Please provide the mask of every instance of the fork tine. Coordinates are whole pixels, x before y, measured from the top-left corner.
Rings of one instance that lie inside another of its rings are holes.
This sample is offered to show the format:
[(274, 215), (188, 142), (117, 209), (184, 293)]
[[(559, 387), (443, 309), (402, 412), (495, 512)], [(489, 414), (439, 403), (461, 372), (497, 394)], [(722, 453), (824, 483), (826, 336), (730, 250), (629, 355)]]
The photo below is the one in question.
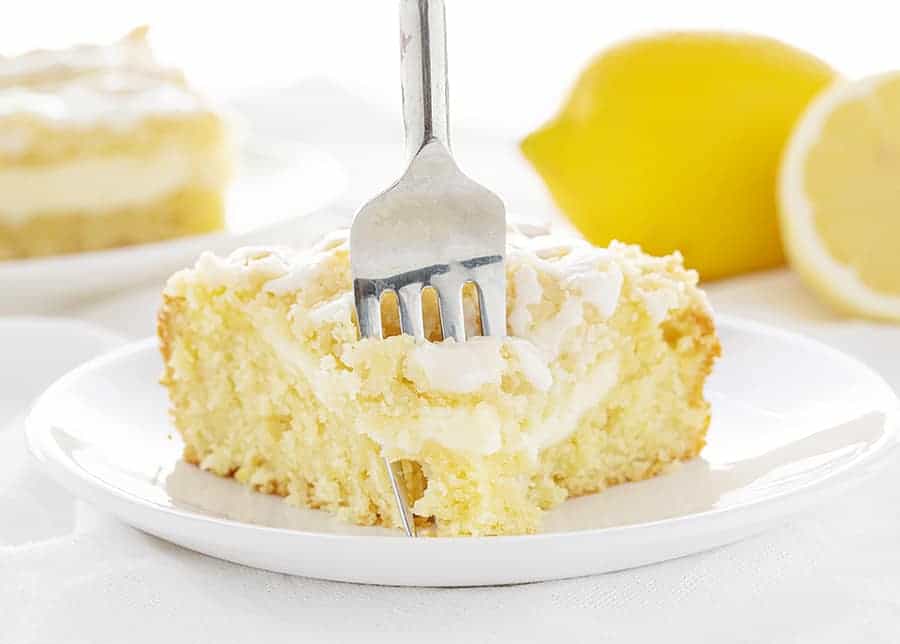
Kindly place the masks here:
[(477, 289), (479, 305), (482, 323), (482, 333), (486, 336), (504, 336), (506, 332), (506, 294), (504, 269), (502, 264), (488, 267), (483, 271), (475, 285)]
[(379, 294), (373, 284), (367, 280), (354, 280), (354, 295), (361, 337), (367, 338), (371, 337), (382, 338), (381, 312)]
[(404, 478), (400, 461), (392, 461), (388, 458), (384, 458), (385, 464), (397, 507), (400, 514), (401, 524), (408, 537), (416, 537), (417, 535), (413, 512), (407, 498), (405, 487), (401, 484)]
[(432, 284), (436, 289), (438, 297), (442, 330), (444, 339), (452, 337), (458, 342), (462, 342), (466, 340), (465, 322), (462, 295), (462, 284), (455, 280), (440, 280), (441, 283), (434, 283), (439, 280), (433, 280)]
[(410, 283), (397, 290), (401, 329), (403, 333), (410, 335), (417, 339), (424, 339), (424, 325), (422, 305), (422, 290), (424, 286), (422, 283)]

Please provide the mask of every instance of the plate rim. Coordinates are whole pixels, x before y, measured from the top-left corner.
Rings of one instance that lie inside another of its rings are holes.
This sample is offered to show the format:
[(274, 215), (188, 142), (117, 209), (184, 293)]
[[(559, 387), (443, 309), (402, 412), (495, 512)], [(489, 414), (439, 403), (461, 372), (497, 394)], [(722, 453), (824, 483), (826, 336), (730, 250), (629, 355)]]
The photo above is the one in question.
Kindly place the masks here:
[[(798, 342), (867, 373), (882, 390), (886, 404), (883, 435), (862, 455), (820, 478), (787, 491), (724, 508), (714, 508), (685, 515), (625, 525), (519, 535), (449, 537), (431, 537), (420, 539), (406, 539), (401, 535), (332, 533), (262, 525), (159, 504), (121, 488), (88, 471), (66, 455), (36, 416), (43, 406), (56, 392), (87, 372), (134, 354), (146, 352), (157, 344), (157, 338), (149, 337), (128, 343), (91, 359), (55, 380), (31, 405), (24, 423), (24, 428), (28, 450), (43, 472), (83, 499), (92, 501), (95, 493), (122, 503), (136, 505), (146, 511), (159, 513), (180, 522), (291, 538), (363, 543), (375, 539), (384, 544), (401, 543), (406, 547), (411, 543), (420, 548), (468, 547), (472, 544), (489, 544), (493, 547), (524, 543), (534, 544), (547, 540), (579, 540), (608, 536), (612, 537), (635, 531), (655, 531), (674, 527), (685, 528), (716, 519), (747, 514), (777, 503), (786, 504), (800, 497), (825, 493), (830, 489), (857, 484), (878, 470), (900, 453), (900, 399), (880, 374), (860, 360), (823, 342), (799, 333), (736, 316), (717, 314), (715, 318), (716, 327), (729, 327)], [(112, 512), (120, 520), (135, 525), (118, 512)], [(779, 513), (776, 518), (781, 519), (787, 513)], [(57, 452), (55, 460), (49, 452)]]

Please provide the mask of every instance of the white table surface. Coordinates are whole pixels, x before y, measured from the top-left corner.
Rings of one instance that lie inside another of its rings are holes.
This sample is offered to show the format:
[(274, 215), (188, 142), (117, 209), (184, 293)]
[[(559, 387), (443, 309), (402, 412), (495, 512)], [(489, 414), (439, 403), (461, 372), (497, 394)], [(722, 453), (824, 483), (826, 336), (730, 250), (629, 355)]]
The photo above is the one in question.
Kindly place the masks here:
[[(75, 500), (39, 474), (26, 455), (18, 420), (0, 425), (0, 643), (113, 642), (149, 643), (325, 641), (424, 641), (693, 642), (897, 642), (900, 637), (900, 462), (842, 496), (768, 533), (722, 549), (653, 566), (595, 577), (508, 587), (461, 589), (410, 589), (352, 585), (292, 577), (249, 569), (202, 556), (131, 529)], [(776, 271), (710, 285), (709, 291), (716, 309), (801, 331), (848, 351), (877, 369), (900, 391), (900, 327), (841, 319), (819, 304), (788, 271)], [(152, 333), (160, 285), (151, 284), (141, 290), (60, 312), (135, 338)], [(514, 210), (534, 212), (549, 207), (538, 183), (506, 152), (514, 171), (503, 170), (475, 144), (459, 147), (474, 175), (498, 189)], [(350, 167), (355, 189), (348, 203), (374, 191), (386, 177), (365, 171), (372, 159), (346, 153), (337, 143), (330, 148)]]

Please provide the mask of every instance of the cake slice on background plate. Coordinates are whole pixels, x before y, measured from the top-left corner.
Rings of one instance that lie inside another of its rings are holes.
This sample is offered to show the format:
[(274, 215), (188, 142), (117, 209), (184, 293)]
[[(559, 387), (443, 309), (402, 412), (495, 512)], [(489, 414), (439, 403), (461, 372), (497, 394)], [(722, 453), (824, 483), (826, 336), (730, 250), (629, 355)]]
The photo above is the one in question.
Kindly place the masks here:
[(185, 441), (184, 459), (261, 491), (283, 495), (291, 504), (325, 509), (357, 525), (401, 525), (382, 457), (402, 459), (404, 482), (421, 532), (445, 536), (523, 534), (539, 531), (543, 513), (571, 496), (597, 492), (611, 485), (653, 477), (675, 462), (699, 455), (710, 418), (702, 387), (720, 350), (707, 300), (677, 254), (656, 259), (622, 243), (599, 249), (577, 238), (510, 231), (507, 261), (508, 338), (473, 338), (463, 344), (440, 340), (435, 298), (425, 298), (425, 319), (431, 343), (400, 334), (395, 308), (384, 306), (386, 340), (359, 339), (355, 318), (346, 232), (336, 232), (311, 249), (245, 248), (225, 258), (207, 254), (168, 281), (158, 322), (173, 420)]
[(228, 129), (222, 117), (206, 99), (189, 87), (180, 72), (156, 63), (146, 39), (146, 28), (139, 28), (112, 45), (82, 45), (60, 50), (34, 51), (16, 57), (0, 58), (0, 260), (101, 249), (212, 231), (223, 226), (223, 192), (231, 175), (233, 159)]

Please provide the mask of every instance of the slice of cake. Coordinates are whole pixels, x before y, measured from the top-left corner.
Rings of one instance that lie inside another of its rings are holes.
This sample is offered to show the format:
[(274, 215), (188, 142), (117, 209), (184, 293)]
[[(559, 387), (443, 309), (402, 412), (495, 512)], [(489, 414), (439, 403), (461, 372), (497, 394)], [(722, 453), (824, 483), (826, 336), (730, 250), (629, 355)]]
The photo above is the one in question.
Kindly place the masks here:
[(232, 156), (226, 123), (207, 101), (187, 86), (181, 73), (157, 64), (148, 46), (144, 29), (139, 29), (110, 46), (85, 45), (57, 51), (36, 51), (10, 58), (0, 57), (0, 260), (107, 248), (211, 231), (223, 227), (223, 192), (231, 172)]
[[(359, 339), (355, 320), (346, 234), (339, 232), (306, 251), (277, 248), (246, 248), (224, 259), (208, 253), (169, 280), (158, 324), (173, 419), (185, 442), (184, 459), (216, 474), (230, 476), (260, 491), (283, 495), (292, 504), (325, 509), (357, 524), (401, 525), (382, 458), (402, 459), (404, 482), (422, 532), (440, 535), (490, 535), (532, 533), (540, 529), (542, 513), (572, 496), (596, 492), (610, 485), (653, 477), (675, 462), (700, 453), (710, 415), (702, 388), (720, 348), (706, 299), (697, 286), (697, 273), (684, 269), (679, 255), (651, 258), (636, 247), (615, 243), (607, 249), (552, 234), (525, 235), (514, 231), (508, 236), (508, 337), (420, 343), (399, 332), (396, 308), (382, 306), (387, 340)], [(426, 326), (432, 339), (438, 340), (436, 301), (425, 298)]]

